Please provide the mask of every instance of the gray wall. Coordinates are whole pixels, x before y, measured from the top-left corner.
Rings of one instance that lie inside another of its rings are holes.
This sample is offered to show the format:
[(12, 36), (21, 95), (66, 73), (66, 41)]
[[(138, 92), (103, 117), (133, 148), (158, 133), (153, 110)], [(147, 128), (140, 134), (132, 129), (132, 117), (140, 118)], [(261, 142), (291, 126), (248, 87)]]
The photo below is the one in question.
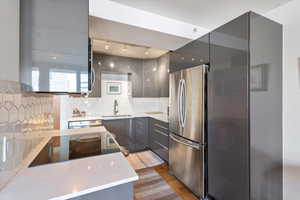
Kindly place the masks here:
[(0, 76), (0, 80), (4, 80), (19, 81), (19, 0), (0, 0), (0, 22), (1, 26), (0, 39), (0, 67), (1, 71)]

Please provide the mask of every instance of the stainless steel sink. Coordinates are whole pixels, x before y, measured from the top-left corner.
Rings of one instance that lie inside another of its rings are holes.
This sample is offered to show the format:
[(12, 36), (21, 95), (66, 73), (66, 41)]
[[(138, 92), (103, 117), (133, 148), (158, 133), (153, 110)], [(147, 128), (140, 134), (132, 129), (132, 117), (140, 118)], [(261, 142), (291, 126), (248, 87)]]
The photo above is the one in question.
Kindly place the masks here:
[(117, 118), (126, 117), (130, 117), (133, 115), (106, 115), (101, 117), (106, 118)]

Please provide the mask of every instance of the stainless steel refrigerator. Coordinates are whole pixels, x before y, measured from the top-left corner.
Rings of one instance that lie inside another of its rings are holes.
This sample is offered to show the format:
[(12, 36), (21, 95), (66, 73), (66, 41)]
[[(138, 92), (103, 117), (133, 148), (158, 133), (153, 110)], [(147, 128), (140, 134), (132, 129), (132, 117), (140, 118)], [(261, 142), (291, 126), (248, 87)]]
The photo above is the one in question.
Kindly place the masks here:
[(195, 194), (200, 197), (204, 195), (204, 165), (205, 143), (205, 137), (204, 132), (205, 128), (204, 124), (205, 114), (205, 65), (202, 66), (198, 66), (175, 72), (170, 74), (170, 98), (169, 129), (170, 133), (169, 148), (169, 159), (170, 173), (175, 176)]

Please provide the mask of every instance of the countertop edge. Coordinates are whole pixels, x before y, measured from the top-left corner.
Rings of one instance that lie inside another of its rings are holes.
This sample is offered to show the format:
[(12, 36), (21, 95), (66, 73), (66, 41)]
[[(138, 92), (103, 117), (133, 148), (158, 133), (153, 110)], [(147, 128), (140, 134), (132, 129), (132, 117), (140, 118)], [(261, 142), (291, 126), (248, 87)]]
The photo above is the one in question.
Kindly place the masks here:
[(58, 197), (51, 198), (48, 200), (68, 200), (68, 199), (77, 197), (88, 194), (99, 191), (114, 187), (120, 185), (136, 181), (139, 179), (137, 175), (136, 177), (128, 178), (124, 180), (117, 181), (113, 183), (108, 184), (83, 190), (82, 191), (70, 194)]
[(87, 117), (69, 118), (67, 121), (67, 123), (72, 122), (84, 121), (99, 120), (110, 120), (127, 119), (141, 118), (145, 118), (147, 117), (151, 118), (167, 123), (169, 123), (168, 119), (164, 119), (160, 116), (155, 116), (158, 115), (168, 115), (166, 114), (148, 114), (145, 113), (141, 114), (132, 114), (131, 116), (117, 117), (105, 117), (99, 116), (91, 117)]

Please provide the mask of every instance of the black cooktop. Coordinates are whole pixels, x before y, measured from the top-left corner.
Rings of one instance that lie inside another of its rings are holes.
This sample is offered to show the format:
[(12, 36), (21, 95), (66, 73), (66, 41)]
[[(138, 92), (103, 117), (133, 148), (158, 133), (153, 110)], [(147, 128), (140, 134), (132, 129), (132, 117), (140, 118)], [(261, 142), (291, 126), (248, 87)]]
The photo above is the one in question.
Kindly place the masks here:
[(110, 133), (106, 132), (101, 133), (85, 134), (76, 135), (56, 136), (52, 137), (32, 162), (29, 167), (65, 161), (87, 157), (100, 155), (112, 153), (116, 152), (120, 152), (119, 146), (115, 140)]

